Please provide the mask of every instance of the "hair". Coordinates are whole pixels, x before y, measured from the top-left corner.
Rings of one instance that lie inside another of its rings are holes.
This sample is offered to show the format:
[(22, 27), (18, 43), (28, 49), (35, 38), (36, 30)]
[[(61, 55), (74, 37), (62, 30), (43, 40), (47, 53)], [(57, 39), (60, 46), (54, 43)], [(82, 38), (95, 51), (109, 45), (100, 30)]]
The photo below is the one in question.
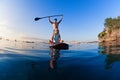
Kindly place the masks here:
[(53, 19), (57, 21), (57, 18)]

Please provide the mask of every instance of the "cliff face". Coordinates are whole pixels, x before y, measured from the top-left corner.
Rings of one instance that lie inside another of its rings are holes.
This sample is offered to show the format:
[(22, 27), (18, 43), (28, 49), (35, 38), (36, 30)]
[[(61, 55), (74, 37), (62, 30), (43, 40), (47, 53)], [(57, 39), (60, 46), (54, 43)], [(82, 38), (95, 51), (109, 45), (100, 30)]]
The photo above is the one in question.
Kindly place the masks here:
[(98, 36), (99, 42), (103, 42), (112, 41), (120, 41), (120, 17), (116, 18), (112, 18), (114, 19), (111, 18), (107, 18), (105, 21), (105, 26), (104, 30), (100, 33), (99, 34)]
[(120, 29), (112, 31), (111, 32), (110, 34), (107, 30), (102, 32), (99, 34), (101, 37), (98, 37), (99, 41), (100, 42), (113, 41), (120, 41)]

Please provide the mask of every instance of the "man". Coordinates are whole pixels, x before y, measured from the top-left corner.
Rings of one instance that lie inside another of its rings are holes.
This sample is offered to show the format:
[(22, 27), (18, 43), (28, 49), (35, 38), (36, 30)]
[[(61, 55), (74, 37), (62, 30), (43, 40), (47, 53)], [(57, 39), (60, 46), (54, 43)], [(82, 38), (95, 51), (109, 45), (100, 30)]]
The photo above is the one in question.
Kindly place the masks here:
[(62, 41), (59, 33), (59, 30), (57, 29), (55, 29), (53, 33), (52, 40), (49, 40), (49, 44), (54, 45), (54, 44), (58, 44), (63, 42), (63, 39)]
[[(54, 34), (55, 34), (55, 32), (57, 30), (59, 31), (58, 27), (60, 22), (62, 21), (63, 18), (63, 15), (61, 16), (61, 19), (57, 22), (57, 19), (55, 17), (54, 22), (53, 22), (50, 20), (50, 17), (48, 17), (48, 20), (52, 24), (52, 27), (53, 27), (52, 41), (51, 42), (55, 42), (53, 40), (54, 39)], [(59, 33), (59, 32), (58, 32)], [(59, 34), (60, 35), (60, 34)], [(49, 42), (50, 42), (50, 41)]]

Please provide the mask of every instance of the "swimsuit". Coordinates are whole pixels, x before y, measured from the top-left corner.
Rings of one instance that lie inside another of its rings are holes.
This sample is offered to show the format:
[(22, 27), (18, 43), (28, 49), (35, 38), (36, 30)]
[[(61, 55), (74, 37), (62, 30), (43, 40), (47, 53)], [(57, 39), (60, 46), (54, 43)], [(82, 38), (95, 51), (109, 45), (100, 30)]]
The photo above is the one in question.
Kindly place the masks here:
[(55, 44), (58, 43), (59, 35), (60, 34), (55, 34), (54, 38)]

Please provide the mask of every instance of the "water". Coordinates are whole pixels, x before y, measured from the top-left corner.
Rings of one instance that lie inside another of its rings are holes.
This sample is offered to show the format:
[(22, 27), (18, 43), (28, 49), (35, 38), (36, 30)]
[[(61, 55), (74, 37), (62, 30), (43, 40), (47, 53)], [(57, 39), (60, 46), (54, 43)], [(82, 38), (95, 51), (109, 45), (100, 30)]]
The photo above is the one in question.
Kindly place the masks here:
[(120, 67), (120, 46), (118, 45), (107, 45), (95, 43), (84, 44), (80, 44), (70, 45), (70, 49), (68, 50), (59, 50), (61, 51), (55, 50), (51, 50), (47, 47), (50, 45), (43, 43), (28, 43), (22, 42), (6, 41), (2, 41), (1, 39), (0, 44), (1, 42), (0, 51), (0, 80), (120, 80)]

